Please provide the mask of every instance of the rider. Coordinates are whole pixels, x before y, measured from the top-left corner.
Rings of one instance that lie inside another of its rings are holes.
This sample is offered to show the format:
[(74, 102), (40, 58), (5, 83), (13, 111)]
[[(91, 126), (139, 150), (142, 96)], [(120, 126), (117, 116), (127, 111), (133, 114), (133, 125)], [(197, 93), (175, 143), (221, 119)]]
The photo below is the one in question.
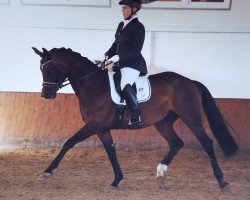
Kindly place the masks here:
[(119, 68), (121, 72), (121, 82), (120, 84), (123, 96), (128, 104), (132, 115), (129, 125), (141, 126), (142, 124), (138, 102), (135, 92), (132, 87), (139, 75), (147, 75), (147, 70), (146, 63), (141, 53), (143, 47), (145, 36), (145, 29), (143, 24), (138, 20), (137, 13), (141, 8), (141, 4), (140, 0), (122, 0), (118, 3), (122, 6), (122, 12), (124, 20), (119, 23), (115, 36), (115, 40), (111, 47), (105, 54), (105, 60), (109, 59), (115, 55), (119, 55), (119, 60), (114, 66), (115, 68)]

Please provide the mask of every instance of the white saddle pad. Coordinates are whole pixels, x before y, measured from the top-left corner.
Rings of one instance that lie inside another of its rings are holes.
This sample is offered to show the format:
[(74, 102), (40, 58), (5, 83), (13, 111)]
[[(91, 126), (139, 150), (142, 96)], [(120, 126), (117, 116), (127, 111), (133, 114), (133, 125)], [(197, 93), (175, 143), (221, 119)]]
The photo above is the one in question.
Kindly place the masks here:
[[(138, 77), (137, 82), (136, 80), (137, 96), (138, 102), (141, 103), (146, 101), (150, 99), (151, 95), (151, 86), (147, 76), (143, 76), (145, 77)], [(119, 94), (117, 92), (115, 88), (115, 85), (113, 77), (114, 73), (115, 72), (108, 72), (110, 86), (111, 94), (112, 101), (116, 104), (121, 105), (126, 105), (126, 103), (125, 101), (121, 102), (121, 98)]]

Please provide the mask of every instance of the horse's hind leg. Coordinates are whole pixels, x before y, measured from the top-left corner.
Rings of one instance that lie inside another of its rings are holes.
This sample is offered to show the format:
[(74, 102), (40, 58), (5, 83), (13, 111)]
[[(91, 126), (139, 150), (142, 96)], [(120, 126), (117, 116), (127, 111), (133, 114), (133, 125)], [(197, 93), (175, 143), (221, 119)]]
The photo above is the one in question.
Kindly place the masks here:
[(112, 137), (110, 131), (111, 130), (108, 130), (102, 133), (98, 134), (98, 136), (102, 142), (109, 158), (111, 162), (115, 174), (115, 178), (112, 184), (111, 185), (112, 188), (118, 189), (118, 185), (121, 180), (123, 179), (123, 175), (120, 167), (116, 156), (116, 152)]
[(217, 161), (213, 147), (213, 143), (212, 139), (210, 139), (206, 133), (204, 128), (202, 124), (202, 117), (199, 105), (200, 105), (197, 101), (196, 103), (192, 104), (196, 106), (190, 106), (190, 105), (186, 107), (185, 112), (180, 111), (180, 109), (178, 113), (180, 117), (183, 121), (189, 128), (194, 134), (208, 155), (214, 172), (214, 174), (218, 182), (221, 189), (227, 187), (228, 183), (224, 181), (222, 172)]
[(213, 142), (207, 135), (202, 125), (200, 125), (198, 126), (192, 127), (190, 128), (195, 135), (208, 155), (214, 172), (214, 174), (219, 184), (219, 186), (221, 189), (226, 187), (228, 184), (228, 182), (225, 182), (223, 178), (223, 175), (222, 170), (221, 170), (217, 161), (213, 147)]
[(157, 169), (157, 173), (156, 178), (161, 178), (159, 179), (164, 180), (166, 176), (165, 176), (167, 169), (167, 168), (170, 164), (170, 163), (179, 150), (183, 147), (184, 143), (183, 142), (178, 136), (174, 130), (173, 125), (174, 122), (179, 118), (177, 114), (175, 112), (171, 111), (170, 111), (166, 117), (161, 121), (155, 125), (156, 129), (157, 129), (164, 139), (166, 139), (169, 145), (170, 150), (158, 166)]

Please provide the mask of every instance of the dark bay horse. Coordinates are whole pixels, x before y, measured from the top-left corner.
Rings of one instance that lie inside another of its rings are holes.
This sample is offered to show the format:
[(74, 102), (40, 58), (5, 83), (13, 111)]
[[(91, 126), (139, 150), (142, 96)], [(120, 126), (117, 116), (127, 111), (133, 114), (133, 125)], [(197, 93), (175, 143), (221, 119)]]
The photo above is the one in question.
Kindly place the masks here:
[[(213, 141), (207, 136), (202, 123), (202, 109), (204, 109), (207, 118), (211, 129), (215, 137), (218, 141), (220, 147), (226, 157), (232, 156), (238, 149), (237, 145), (226, 126), (213, 98), (207, 88), (202, 84), (172, 72), (165, 72), (149, 76), (152, 88), (152, 96), (148, 101), (140, 104), (141, 112), (144, 123), (142, 128), (154, 125), (164, 139), (168, 142), (170, 149), (157, 168), (157, 177), (161, 178), (165, 178), (167, 168), (174, 157), (184, 144), (182, 140), (177, 135), (173, 127), (174, 122), (179, 118), (187, 125), (201, 144), (208, 155), (215, 176), (218, 182), (220, 188), (225, 188), (228, 184), (223, 178), (223, 174), (218, 164), (213, 147)], [(40, 65), (43, 76), (43, 86), (41, 96), (47, 99), (54, 99), (58, 90), (64, 86), (65, 80), (68, 80), (79, 100), (81, 115), (86, 124), (81, 129), (65, 142), (60, 152), (43, 173), (44, 178), (52, 175), (52, 171), (57, 168), (60, 162), (68, 150), (78, 143), (86, 139), (95, 134), (97, 134), (103, 144), (112, 165), (115, 175), (114, 180), (110, 186), (117, 189), (119, 182), (123, 179), (123, 175), (117, 159), (114, 145), (110, 130), (114, 128), (115, 115), (117, 107), (111, 100), (109, 82), (107, 72), (102, 70), (89, 60), (78, 53), (74, 52), (70, 49), (60, 48), (54, 48), (48, 52), (44, 47), (42, 52), (33, 47), (33, 51), (41, 57)], [(119, 129), (129, 129), (127, 122), (130, 114), (126, 109), (123, 120)]]

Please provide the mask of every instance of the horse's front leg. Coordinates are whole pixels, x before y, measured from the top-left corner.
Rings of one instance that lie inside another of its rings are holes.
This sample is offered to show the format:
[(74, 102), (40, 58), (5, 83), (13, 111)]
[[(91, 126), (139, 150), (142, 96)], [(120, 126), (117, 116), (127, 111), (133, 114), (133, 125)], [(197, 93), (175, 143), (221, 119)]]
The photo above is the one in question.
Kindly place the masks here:
[(56, 168), (57, 168), (60, 162), (69, 149), (71, 149), (75, 145), (80, 142), (86, 139), (94, 134), (94, 129), (95, 125), (93, 124), (89, 124), (87, 123), (84, 127), (79, 130), (76, 134), (66, 141), (62, 148), (60, 152), (57, 156), (51, 163), (48, 167), (44, 172), (43, 175), (38, 178), (38, 180), (42, 180), (48, 177), (52, 176), (52, 171)]
[(112, 137), (110, 130), (107, 130), (102, 133), (99, 133), (98, 136), (102, 142), (109, 158), (111, 162), (115, 174), (115, 178), (112, 184), (111, 183), (111, 188), (116, 189), (118, 189), (118, 185), (121, 180), (123, 179), (123, 175), (120, 167), (116, 156), (116, 152)]

